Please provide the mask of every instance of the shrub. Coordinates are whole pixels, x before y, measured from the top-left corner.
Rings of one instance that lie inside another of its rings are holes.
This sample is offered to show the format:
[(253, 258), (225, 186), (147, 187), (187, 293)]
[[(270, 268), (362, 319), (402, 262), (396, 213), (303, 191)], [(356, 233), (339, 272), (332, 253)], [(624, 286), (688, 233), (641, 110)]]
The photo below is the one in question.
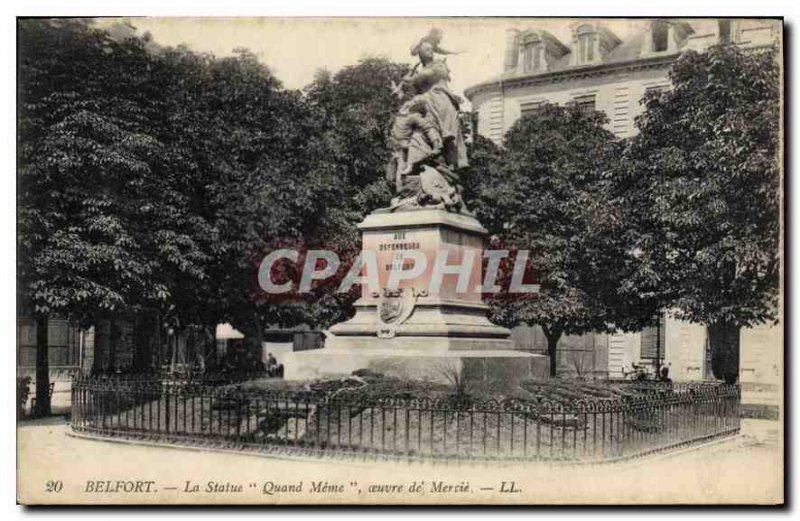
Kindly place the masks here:
[(362, 368), (355, 370), (351, 373), (353, 376), (357, 376), (362, 378), (379, 379), (383, 378), (385, 374), (380, 373), (368, 368)]

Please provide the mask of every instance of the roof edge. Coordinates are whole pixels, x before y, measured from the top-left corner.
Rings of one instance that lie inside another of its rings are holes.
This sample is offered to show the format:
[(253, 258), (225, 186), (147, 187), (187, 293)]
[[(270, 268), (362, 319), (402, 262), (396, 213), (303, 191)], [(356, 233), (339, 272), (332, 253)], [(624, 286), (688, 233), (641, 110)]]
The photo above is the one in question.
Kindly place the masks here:
[(489, 80), (466, 88), (463, 93), (470, 101), (474, 95), (497, 87), (502, 88), (515, 87), (530, 83), (565, 78), (587, 74), (596, 74), (611, 73), (628, 68), (654, 67), (670, 64), (679, 58), (685, 51), (680, 51), (666, 55), (661, 54), (639, 58), (635, 60), (597, 64), (588, 66), (571, 67), (566, 69), (541, 73), (535, 73), (506, 78), (501, 77), (493, 80)]

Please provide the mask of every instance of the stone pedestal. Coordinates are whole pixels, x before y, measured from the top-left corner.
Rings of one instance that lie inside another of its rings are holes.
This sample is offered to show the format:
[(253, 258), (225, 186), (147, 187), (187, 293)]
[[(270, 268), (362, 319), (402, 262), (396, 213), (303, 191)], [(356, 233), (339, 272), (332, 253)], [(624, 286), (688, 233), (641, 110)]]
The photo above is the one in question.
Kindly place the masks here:
[[(498, 381), (513, 386), (517, 381), (534, 375), (544, 377), (548, 374), (548, 358), (543, 356), (515, 350), (509, 330), (491, 323), (487, 318), (487, 307), (481, 299), (483, 245), (487, 232), (474, 217), (433, 209), (391, 213), (372, 213), (358, 226), (362, 233), (362, 250), (374, 252), (377, 262), (378, 288), (362, 287), (362, 297), (355, 303), (356, 313), (352, 319), (333, 326), (322, 350), (292, 353), (286, 359), (286, 378), (292, 380), (344, 376), (356, 369), (367, 368), (392, 376), (448, 382), (459, 376), (489, 384)], [(447, 266), (464, 264), (468, 267), (462, 275), (445, 273), (438, 282), (434, 276), (437, 256), (442, 257), (447, 252)], [(427, 267), (412, 278), (400, 280), (391, 288), (392, 272), (397, 279), (418, 269), (412, 257), (425, 255)]]

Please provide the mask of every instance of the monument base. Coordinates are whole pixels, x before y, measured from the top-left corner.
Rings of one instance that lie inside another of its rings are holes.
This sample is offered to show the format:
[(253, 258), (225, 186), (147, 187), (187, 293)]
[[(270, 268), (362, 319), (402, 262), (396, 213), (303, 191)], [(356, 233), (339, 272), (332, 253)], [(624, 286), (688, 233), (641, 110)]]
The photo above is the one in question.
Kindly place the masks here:
[[(488, 307), (482, 300), (482, 259), (486, 231), (474, 217), (433, 208), (392, 213), (373, 213), (357, 226), (361, 229), (363, 253), (372, 252), (376, 256), (379, 288), (364, 288), (351, 319), (333, 326), (322, 350), (290, 353), (286, 358), (284, 375), (287, 380), (323, 379), (347, 376), (357, 369), (369, 369), (388, 376), (453, 384), (460, 380), (469, 385), (499, 390), (515, 388), (520, 380), (533, 377), (547, 378), (549, 371), (549, 357), (514, 349), (510, 330), (488, 321)], [(434, 267), (443, 251), (447, 254), (447, 265), (457, 265), (468, 258), (464, 274), (453, 273), (432, 285)], [(395, 289), (387, 290), (390, 275), (412, 272), (417, 262), (407, 265), (406, 252), (416, 252), (428, 261), (415, 277), (406, 275)]]
[(285, 380), (312, 380), (341, 378), (350, 375), (357, 369), (367, 369), (391, 377), (412, 380), (421, 380), (453, 385), (458, 381), (462, 381), (470, 388), (490, 389), (501, 392), (513, 390), (523, 380), (532, 378), (545, 379), (549, 377), (549, 357), (517, 350), (482, 350), (450, 351), (438, 349), (399, 349), (391, 347), (376, 347), (369, 348), (341, 347), (288, 353), (285, 357)]

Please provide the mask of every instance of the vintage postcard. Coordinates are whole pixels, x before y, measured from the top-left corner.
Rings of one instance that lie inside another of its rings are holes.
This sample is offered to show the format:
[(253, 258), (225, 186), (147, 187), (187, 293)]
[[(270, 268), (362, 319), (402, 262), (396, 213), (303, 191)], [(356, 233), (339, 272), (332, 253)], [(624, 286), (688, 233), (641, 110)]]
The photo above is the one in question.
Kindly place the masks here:
[(17, 501), (23, 505), (386, 504), (426, 505), (725, 504), (781, 505), (784, 501), (784, 60), (782, 18), (37, 18), (17, 18)]

